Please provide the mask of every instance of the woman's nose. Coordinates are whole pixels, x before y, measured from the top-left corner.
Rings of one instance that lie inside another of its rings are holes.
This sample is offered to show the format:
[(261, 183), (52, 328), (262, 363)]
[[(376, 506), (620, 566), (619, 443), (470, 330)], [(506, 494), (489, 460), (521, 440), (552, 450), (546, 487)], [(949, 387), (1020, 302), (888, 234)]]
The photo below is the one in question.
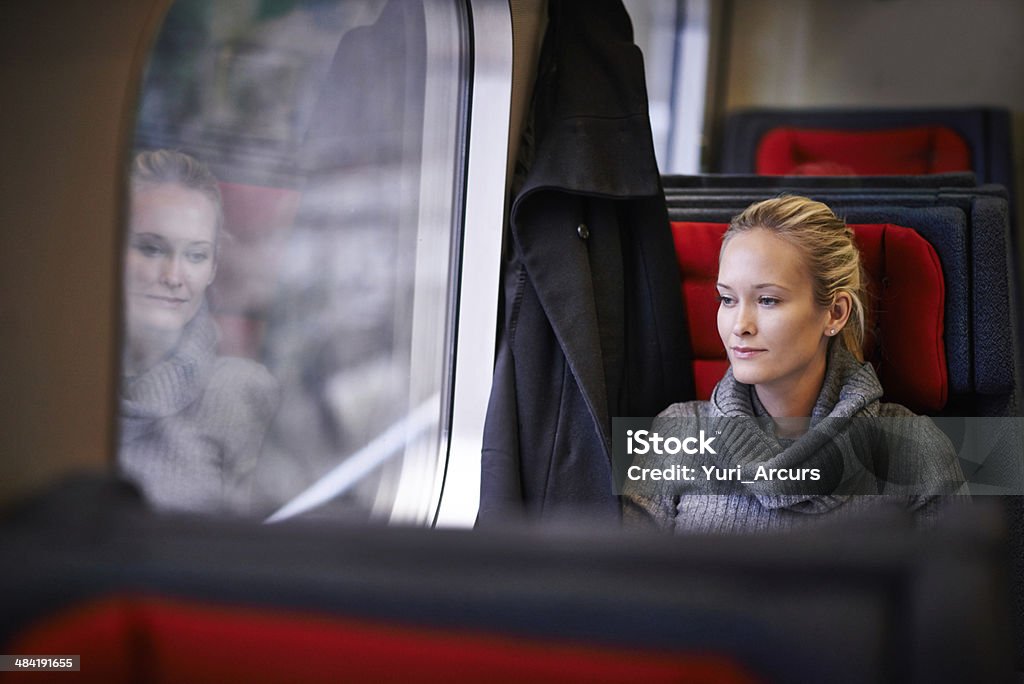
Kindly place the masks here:
[(161, 272), (161, 283), (168, 287), (173, 289), (179, 287), (183, 284), (180, 260), (175, 256), (171, 256), (164, 261)]
[(754, 313), (751, 307), (744, 304), (737, 305), (736, 315), (733, 324), (733, 334), (737, 336), (752, 335), (756, 333), (756, 323)]

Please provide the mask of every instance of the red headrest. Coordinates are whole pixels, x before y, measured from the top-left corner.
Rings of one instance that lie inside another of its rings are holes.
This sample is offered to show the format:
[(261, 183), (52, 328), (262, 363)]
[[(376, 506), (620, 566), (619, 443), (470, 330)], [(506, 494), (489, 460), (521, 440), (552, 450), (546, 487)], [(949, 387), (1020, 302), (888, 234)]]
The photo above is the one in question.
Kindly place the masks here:
[(772, 129), (761, 138), (757, 149), (756, 173), (769, 175), (916, 175), (971, 170), (969, 147), (960, 135), (945, 126), (923, 126), (913, 128), (865, 131), (816, 130), (783, 127)]
[(279, 262), (302, 195), (296, 190), (221, 182), (220, 187), (222, 198), (225, 231), (233, 238), (225, 245), (220, 256), (216, 278), (211, 288), (210, 295), (221, 332), (219, 352), (228, 355), (257, 358), (264, 324), (259, 314), (267, 308), (276, 291)]
[(271, 187), (220, 182), (219, 187), (221, 191), (226, 230), (236, 239), (242, 242), (252, 242), (266, 237), (274, 232), (291, 226), (301, 194), (295, 190)]
[[(911, 229), (889, 224), (852, 225), (869, 283), (868, 322), (863, 356), (875, 366), (885, 391), (885, 400), (901, 403), (918, 412), (933, 413), (945, 407), (948, 390), (944, 338), (944, 280), (938, 256), (929, 243)], [(706, 400), (729, 366), (717, 329), (716, 281), (719, 249), (726, 224), (674, 222), (672, 226), (682, 281), (681, 285), (694, 355), (694, 371), (698, 398)]]
[[(186, 601), (137, 597), (114, 597), (75, 607), (31, 628), (14, 642), (12, 652), (32, 654), (76, 654), (81, 656), (80, 681), (109, 683), (147, 681), (188, 682), (245, 682), (430, 681), (572, 682), (615, 681), (674, 682), (683, 681), (751, 684), (758, 680), (729, 658), (712, 653), (642, 651), (600, 644), (573, 643), (378, 622), (342, 617), (266, 609), (206, 605)], [(63, 673), (54, 677), (38, 676), (34, 680), (63, 681)]]

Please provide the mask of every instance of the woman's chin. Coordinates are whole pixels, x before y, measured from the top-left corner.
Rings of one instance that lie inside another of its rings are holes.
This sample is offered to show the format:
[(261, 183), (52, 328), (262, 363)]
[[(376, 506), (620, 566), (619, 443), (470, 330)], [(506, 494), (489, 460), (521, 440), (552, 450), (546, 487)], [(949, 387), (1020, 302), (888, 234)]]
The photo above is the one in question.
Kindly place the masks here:
[(146, 312), (129, 316), (129, 330), (146, 335), (175, 335), (180, 333), (187, 321), (183, 321), (183, 317), (175, 312)]
[(745, 367), (739, 363), (732, 366), (733, 376), (736, 381), (743, 384), (752, 385), (760, 384), (763, 380), (763, 373), (759, 373), (756, 369)]

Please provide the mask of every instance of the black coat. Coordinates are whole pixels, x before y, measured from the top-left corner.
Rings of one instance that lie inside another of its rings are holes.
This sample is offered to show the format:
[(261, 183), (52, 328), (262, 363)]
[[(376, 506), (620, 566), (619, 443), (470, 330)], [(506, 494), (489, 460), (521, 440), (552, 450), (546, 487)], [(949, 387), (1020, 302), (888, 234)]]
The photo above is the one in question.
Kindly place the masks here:
[(671, 403), (693, 397), (689, 346), (685, 328), (678, 271), (651, 135), (641, 53), (632, 41), (632, 27), (620, 0), (552, 2), (532, 110), (533, 145), (524, 182), (513, 202), (503, 278), (503, 311), (492, 390), (484, 433), (480, 523), (511, 514), (548, 519), (578, 514), (619, 519), (619, 501), (612, 491), (610, 450), (612, 416), (652, 416)]

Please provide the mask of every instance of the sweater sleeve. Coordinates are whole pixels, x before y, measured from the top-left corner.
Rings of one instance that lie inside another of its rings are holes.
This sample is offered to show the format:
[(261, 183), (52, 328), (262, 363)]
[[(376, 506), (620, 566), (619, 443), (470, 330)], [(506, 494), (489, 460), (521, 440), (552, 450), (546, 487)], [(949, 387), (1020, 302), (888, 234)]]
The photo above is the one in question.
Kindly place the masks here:
[[(649, 481), (634, 481), (627, 479), (623, 487), (623, 494), (621, 498), (623, 525), (628, 528), (656, 528), (670, 531), (674, 530), (680, 497), (675, 488), (671, 486), (661, 486)], [(651, 426), (651, 432), (670, 436), (677, 428), (679, 419), (695, 419), (701, 417), (702, 409), (706, 409), (707, 402), (692, 402), (673, 404), (660, 413), (654, 420)], [(649, 452), (645, 455), (635, 455), (632, 464), (641, 468), (661, 468), (668, 464), (663, 457), (658, 457)]]
[(956, 450), (947, 435), (928, 417), (920, 416), (897, 404), (882, 404), (880, 415), (892, 424), (886, 431), (891, 443), (887, 445), (888, 461), (887, 481), (883, 493), (908, 495), (908, 507), (914, 514), (917, 525), (927, 527), (934, 523), (940, 512), (971, 504), (965, 478), (960, 465)]
[(635, 493), (623, 495), (622, 502), (622, 516), (623, 526), (630, 529), (647, 528), (673, 530), (678, 501), (678, 497), (664, 495), (650, 497)]

